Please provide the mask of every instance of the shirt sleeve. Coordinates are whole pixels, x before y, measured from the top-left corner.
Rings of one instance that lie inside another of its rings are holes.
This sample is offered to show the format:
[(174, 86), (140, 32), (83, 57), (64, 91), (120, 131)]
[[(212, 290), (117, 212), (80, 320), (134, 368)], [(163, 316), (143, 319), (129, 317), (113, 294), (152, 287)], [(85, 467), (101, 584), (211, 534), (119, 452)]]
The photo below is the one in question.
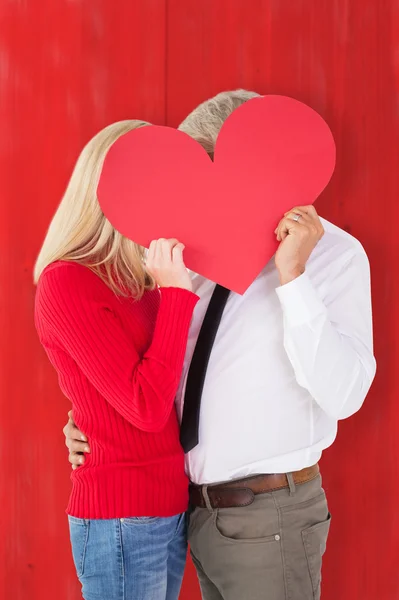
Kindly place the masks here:
[(154, 432), (163, 430), (171, 413), (182, 370), (190, 322), (198, 297), (189, 291), (175, 288), (162, 288), (161, 300), (151, 344), (143, 356), (138, 353), (132, 332), (126, 332), (111, 305), (99, 291), (99, 286), (105, 286), (92, 272), (88, 275), (99, 280), (94, 283), (94, 290), (87, 283), (87, 276), (82, 280), (82, 267), (72, 265), (53, 269), (43, 275), (39, 283), (36, 299), (36, 325), (43, 343), (43, 338), (52, 340), (71, 356), (86, 377), (102, 396), (129, 422), (143, 431)]
[(308, 391), (323, 410), (334, 419), (343, 419), (349, 417), (360, 408), (371, 386), (376, 370), (376, 364), (373, 353), (372, 316), (369, 262), (362, 248), (353, 255), (328, 284), (325, 297), (321, 298), (306, 273), (289, 283), (277, 289), (284, 316), (284, 346), (295, 372), (297, 382)]

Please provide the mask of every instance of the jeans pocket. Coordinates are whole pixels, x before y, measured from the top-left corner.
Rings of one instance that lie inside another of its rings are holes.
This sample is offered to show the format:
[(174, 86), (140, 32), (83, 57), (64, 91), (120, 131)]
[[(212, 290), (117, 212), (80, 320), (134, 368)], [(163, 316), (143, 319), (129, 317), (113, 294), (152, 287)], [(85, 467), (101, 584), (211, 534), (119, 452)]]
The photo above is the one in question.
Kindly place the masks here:
[(69, 522), (70, 536), (73, 558), (77, 574), (79, 579), (84, 574), (85, 560), (89, 533), (90, 521), (83, 519), (79, 519), (69, 516), (68, 518)]
[[(273, 529), (273, 533), (268, 534), (262, 533), (255, 536), (249, 534), (244, 531), (237, 532), (236, 521), (241, 518), (238, 512), (235, 519), (230, 513), (226, 518), (220, 510), (215, 511), (213, 519), (216, 532), (219, 538), (227, 542), (238, 545), (240, 544), (255, 545), (268, 543), (277, 545), (281, 538), (279, 526), (277, 522), (272, 525)], [(243, 510), (242, 508), (237, 510)]]
[(321, 578), (322, 558), (326, 549), (326, 545), (331, 521), (331, 515), (328, 513), (327, 519), (308, 528), (302, 531), (302, 537), (312, 585), (313, 591), (313, 600), (319, 600), (321, 592)]

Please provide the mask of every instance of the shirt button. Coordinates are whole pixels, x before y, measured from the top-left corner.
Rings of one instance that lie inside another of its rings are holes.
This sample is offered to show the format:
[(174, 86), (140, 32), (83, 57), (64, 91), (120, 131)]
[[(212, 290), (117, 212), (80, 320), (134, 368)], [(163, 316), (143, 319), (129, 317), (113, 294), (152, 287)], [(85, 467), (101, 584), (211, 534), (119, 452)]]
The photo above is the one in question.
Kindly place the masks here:
[(275, 539), (276, 541), (280, 541), (280, 535), (276, 534), (278, 535), (275, 535)]

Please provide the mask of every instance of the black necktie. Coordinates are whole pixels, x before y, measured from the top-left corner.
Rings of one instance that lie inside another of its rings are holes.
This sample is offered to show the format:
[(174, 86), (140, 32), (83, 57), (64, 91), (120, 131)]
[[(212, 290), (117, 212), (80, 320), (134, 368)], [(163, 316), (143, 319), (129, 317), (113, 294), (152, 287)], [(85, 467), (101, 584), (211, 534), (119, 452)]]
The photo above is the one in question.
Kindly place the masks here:
[(180, 434), (180, 442), (186, 454), (197, 446), (199, 441), (199, 422), (201, 398), (208, 364), (213, 345), (220, 322), (230, 292), (231, 291), (217, 284), (215, 288), (210, 301), (200, 330), (188, 373), (186, 385), (183, 413)]

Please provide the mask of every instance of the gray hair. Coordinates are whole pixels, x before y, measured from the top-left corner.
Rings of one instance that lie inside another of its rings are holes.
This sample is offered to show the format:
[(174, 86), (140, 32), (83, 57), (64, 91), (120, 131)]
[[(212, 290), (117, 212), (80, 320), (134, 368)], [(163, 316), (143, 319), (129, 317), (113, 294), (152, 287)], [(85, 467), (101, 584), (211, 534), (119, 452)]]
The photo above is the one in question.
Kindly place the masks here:
[(247, 101), (260, 95), (258, 93), (239, 89), (240, 90), (222, 92), (210, 99), (204, 102), (192, 111), (180, 125), (178, 129), (184, 132), (201, 144), (207, 152), (212, 158), (217, 137), (223, 124), (227, 118), (234, 110)]

